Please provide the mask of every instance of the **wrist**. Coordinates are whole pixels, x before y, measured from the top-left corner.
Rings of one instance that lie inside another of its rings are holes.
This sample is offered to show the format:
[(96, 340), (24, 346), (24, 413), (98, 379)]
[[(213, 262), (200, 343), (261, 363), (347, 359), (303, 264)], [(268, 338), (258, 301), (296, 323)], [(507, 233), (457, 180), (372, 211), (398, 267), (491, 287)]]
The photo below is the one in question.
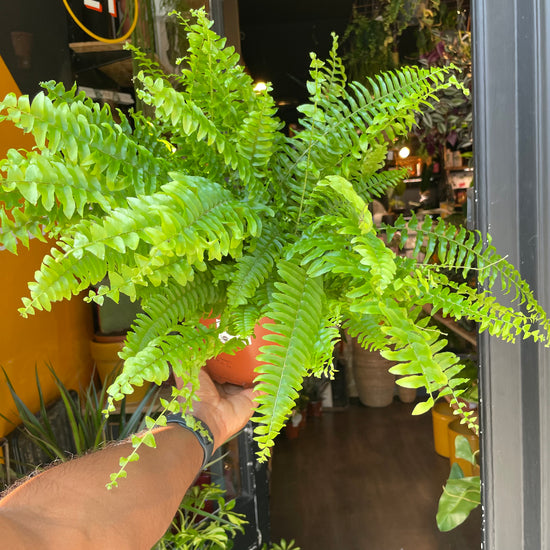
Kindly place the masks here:
[(193, 416), (208, 426), (213, 437), (214, 443), (214, 451), (225, 442), (227, 438), (224, 434), (223, 428), (219, 418), (219, 413), (217, 410), (205, 403), (198, 402), (194, 404), (192, 415)]
[(193, 415), (183, 415), (175, 413), (167, 415), (166, 418), (167, 425), (176, 424), (193, 435), (201, 447), (203, 452), (203, 457), (202, 464), (200, 469), (203, 470), (211, 458), (214, 451), (214, 437), (208, 425), (202, 420)]

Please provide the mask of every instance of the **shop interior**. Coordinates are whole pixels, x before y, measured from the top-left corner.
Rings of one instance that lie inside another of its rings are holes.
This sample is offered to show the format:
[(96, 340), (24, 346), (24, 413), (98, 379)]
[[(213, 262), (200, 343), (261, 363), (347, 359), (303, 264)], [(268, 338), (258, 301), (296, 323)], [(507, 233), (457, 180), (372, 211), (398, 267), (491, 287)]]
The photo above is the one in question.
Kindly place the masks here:
[[(339, 550), (390, 549), (454, 550), (478, 548), (481, 540), (481, 506), (474, 506), (452, 526), (438, 527), (438, 505), (446, 490), (452, 464), (458, 465), (464, 478), (479, 480), (479, 437), (460, 420), (444, 397), (426, 414), (412, 415), (414, 407), (428, 398), (425, 388), (406, 388), (389, 369), (396, 364), (374, 350), (365, 350), (354, 337), (342, 330), (332, 357), (332, 376), (307, 377), (267, 462), (257, 463), (252, 424), (218, 453), (217, 460), (198, 481), (218, 484), (249, 524), (231, 534), (234, 550), (301, 549)], [(330, 52), (332, 31), (339, 35), (347, 74), (353, 79), (362, 71), (394, 70), (403, 65), (435, 66), (452, 62), (462, 69), (463, 86), (471, 87), (469, 0), (441, 0), (437, 13), (427, 9), (431, 2), (359, 1), (211, 0), (208, 7), (215, 20), (213, 29), (226, 37), (239, 54), (255, 86), (270, 85), (282, 126), (289, 135), (303, 132), (298, 107), (308, 101), (309, 51), (324, 59)], [(19, 319), (20, 300), (50, 244), (38, 242), (16, 257), (2, 249), (5, 345), (0, 360), (0, 427), (2, 484), (6, 486), (44, 463), (58, 451), (77, 453), (70, 415), (83, 419), (93, 406), (96, 423), (110, 378), (99, 369), (122, 366), (118, 357), (130, 327), (143, 312), (139, 304), (121, 293), (118, 303), (106, 299), (101, 306), (74, 299), (55, 305), (53, 317), (42, 311), (32, 319)], [(474, 169), (472, 157), (472, 100), (456, 90), (443, 98), (434, 111), (421, 116), (407, 134), (393, 140), (379, 170), (402, 174), (399, 184), (376, 197), (368, 207), (381, 236), (401, 219), (442, 220), (458, 228), (474, 229)], [(98, 103), (126, 113), (142, 105), (136, 94), (135, 63), (121, 44), (95, 40), (85, 33), (61, 5), (45, 14), (36, 1), (13, 3), (0, 24), (0, 97), (9, 92), (36, 95), (41, 81), (55, 79), (70, 87), (75, 79), (79, 91)], [(185, 40), (167, 12), (199, 7), (205, 2), (139, 0), (140, 12), (131, 42), (152, 53), (164, 69), (175, 71)], [(477, 409), (477, 333), (475, 323), (435, 312), (432, 321), (446, 337), (446, 350), (458, 356), (468, 374), (464, 402), (470, 412)], [(124, 400), (100, 431), (106, 440), (124, 438), (139, 428), (145, 415), (154, 414), (153, 400), (169, 392), (169, 380), (159, 385), (146, 383)], [(100, 36), (114, 36), (130, 31), (132, 1), (92, 2), (105, 8), (90, 10), (89, 2), (72, 2), (73, 15)], [(1, 130), (0, 157), (5, 158), (8, 149), (33, 147), (28, 135), (11, 129)], [(396, 255), (413, 258), (415, 239), (402, 242), (394, 231), (386, 244)], [(461, 457), (454, 446), (459, 435), (473, 452), (473, 464)], [(56, 435), (56, 450), (37, 443), (45, 426)], [(109, 282), (99, 279), (92, 290), (100, 294)], [(38, 14), (50, 23), (46, 34), (37, 18)], [(405, 13), (405, 5), (414, 4), (417, 11)], [(424, 315), (431, 316), (431, 306), (423, 305)], [(391, 15), (390, 4), (403, 10)], [(472, 271), (468, 283), (476, 287)]]

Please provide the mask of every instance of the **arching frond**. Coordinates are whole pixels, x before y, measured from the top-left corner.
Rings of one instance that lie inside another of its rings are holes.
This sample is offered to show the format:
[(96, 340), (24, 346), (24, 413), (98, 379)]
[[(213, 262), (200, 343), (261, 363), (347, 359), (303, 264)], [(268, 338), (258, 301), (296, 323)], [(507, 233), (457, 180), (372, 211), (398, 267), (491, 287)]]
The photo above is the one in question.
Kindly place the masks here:
[[(384, 145), (386, 139), (391, 140), (398, 136), (407, 134), (415, 122), (415, 111), (440, 89), (444, 89), (453, 84), (444, 78), (449, 75), (451, 68), (423, 69), (416, 67), (403, 67), (400, 71), (384, 73), (371, 80), (368, 88), (356, 82), (350, 83), (347, 89), (340, 94), (324, 94), (314, 91), (311, 102), (298, 108), (303, 115), (300, 122), (304, 129), (293, 141), (295, 147), (289, 150), (286, 165), (287, 179), (283, 182), (289, 186), (299, 214), (314, 185), (319, 179), (331, 174), (349, 178), (360, 173), (364, 153)], [(315, 57), (312, 62), (312, 76), (317, 79), (309, 85), (312, 90), (321, 90), (326, 74), (317, 68), (321, 63)]]
[(248, 299), (253, 297), (258, 287), (267, 279), (274, 267), (277, 260), (280, 256), (283, 244), (276, 227), (267, 226), (264, 230), (259, 238), (251, 244), (252, 249), (246, 252), (247, 253), (237, 260), (235, 268), (231, 270), (231, 281), (228, 287), (227, 292), (228, 303), (233, 306), (241, 305), (246, 303)]
[(407, 173), (407, 169), (398, 169), (373, 173), (366, 178), (359, 176), (356, 178), (358, 182), (356, 186), (357, 191), (363, 198), (367, 202), (372, 202), (373, 199), (384, 197), (388, 190), (392, 189), (402, 182)]
[(304, 270), (295, 263), (284, 262), (279, 265), (278, 271), (282, 281), (276, 284), (277, 289), (266, 315), (275, 322), (266, 326), (275, 333), (265, 337), (271, 344), (261, 348), (261, 355), (257, 358), (267, 364), (261, 366), (257, 378), (257, 388), (262, 394), (258, 397), (259, 407), (256, 412), (255, 419), (258, 424), (255, 431), (260, 448), (260, 456), (267, 457), (275, 437), (283, 426), (298, 396), (297, 390), (301, 388), (302, 380), (306, 373), (312, 357), (311, 344), (315, 339), (322, 324), (323, 314), (323, 292), (321, 278), (309, 278)]
[(202, 312), (206, 315), (219, 303), (223, 302), (224, 295), (223, 288), (212, 284), (211, 276), (206, 273), (196, 272), (193, 280), (184, 286), (172, 281), (164, 287), (161, 293), (156, 293), (142, 301), (143, 313), (138, 314), (137, 318), (127, 336), (124, 349), (121, 353), (121, 359), (127, 359), (136, 355), (157, 337), (162, 337), (169, 333), (174, 327), (183, 322), (192, 320), (197, 321), (197, 312)]
[[(151, 278), (157, 267), (174, 266), (179, 269), (179, 264), (167, 264), (165, 258), (185, 258), (187, 264), (201, 270), (205, 269), (205, 260), (219, 259), (228, 255), (240, 256), (243, 240), (260, 233), (261, 219), (251, 206), (236, 201), (229, 192), (219, 185), (204, 179), (173, 173), (173, 181), (164, 185), (161, 191), (153, 195), (128, 199), (129, 207), (116, 209), (100, 219), (83, 220), (72, 228), (61, 241), (63, 253), (57, 252), (43, 266), (43, 273), (37, 272), (36, 282), (31, 285), (31, 300), (25, 301), (25, 314), (31, 313), (35, 307), (49, 309), (51, 301), (68, 297), (101, 280), (107, 272), (118, 271), (121, 278), (116, 284), (117, 290), (123, 290), (133, 298), (135, 294), (135, 284), (143, 284), (145, 276)], [(165, 275), (180, 277), (180, 270)]]
[(509, 296), (512, 301), (524, 307), (532, 322), (539, 323), (548, 334), (550, 323), (542, 307), (537, 303), (529, 286), (514, 267), (495, 251), (489, 240), (485, 246), (478, 231), (469, 231), (462, 227), (458, 228), (447, 224), (441, 219), (435, 225), (428, 216), (421, 223), (414, 217), (407, 223), (402, 217), (393, 228), (385, 227), (390, 240), (397, 230), (401, 233), (401, 245), (411, 236), (415, 241), (413, 257), (418, 257), (421, 251), (427, 263), (433, 254), (437, 255), (440, 265), (434, 265), (429, 269), (451, 268), (459, 271), (465, 276), (474, 268), (479, 284), (492, 288), (500, 280), (500, 290)]

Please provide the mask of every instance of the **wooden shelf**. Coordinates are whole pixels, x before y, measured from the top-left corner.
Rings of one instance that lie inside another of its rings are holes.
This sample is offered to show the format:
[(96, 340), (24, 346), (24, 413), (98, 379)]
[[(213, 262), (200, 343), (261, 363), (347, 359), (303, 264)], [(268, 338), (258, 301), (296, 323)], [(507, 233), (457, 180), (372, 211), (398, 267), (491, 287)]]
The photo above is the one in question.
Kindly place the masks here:
[(132, 87), (133, 71), (133, 64), (132, 59), (126, 59), (120, 61), (108, 64), (101, 67), (99, 69), (113, 80), (119, 85), (123, 87)]
[(123, 50), (124, 46), (128, 41), (117, 43), (108, 43), (97, 41), (89, 41), (85, 42), (75, 42), (69, 43), (70, 49), (76, 53), (92, 53), (103, 52), (118, 51)]
[(69, 44), (70, 49), (74, 52), (79, 61), (77, 70), (85, 71), (94, 68), (100, 70), (105, 74), (120, 87), (132, 87), (133, 71), (133, 63), (130, 51), (124, 51), (124, 47), (129, 41), (121, 43), (106, 43), (98, 41), (88, 41), (86, 42), (74, 42)]
[(423, 306), (424, 311), (446, 327), (453, 331), (456, 334), (471, 344), (477, 349), (477, 337), (475, 333), (471, 333), (460, 326), (457, 322), (450, 318), (442, 315), (439, 313), (432, 314), (432, 307), (429, 303)]
[(460, 166), (454, 166), (446, 167), (445, 170), (449, 172), (455, 171), (459, 171), (472, 172), (475, 170), (471, 167), (466, 165), (462, 165)]

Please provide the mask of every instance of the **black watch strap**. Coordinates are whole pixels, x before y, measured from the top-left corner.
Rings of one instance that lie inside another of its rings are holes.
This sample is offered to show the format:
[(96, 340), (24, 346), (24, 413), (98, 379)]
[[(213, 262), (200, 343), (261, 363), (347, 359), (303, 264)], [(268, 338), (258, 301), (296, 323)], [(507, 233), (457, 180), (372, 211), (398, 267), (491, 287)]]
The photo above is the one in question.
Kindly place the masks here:
[(212, 432), (204, 422), (191, 415), (183, 416), (179, 414), (168, 414), (166, 418), (167, 423), (175, 423), (192, 432), (196, 437), (204, 452), (204, 457), (201, 469), (202, 470), (210, 460), (214, 447), (214, 440)]

